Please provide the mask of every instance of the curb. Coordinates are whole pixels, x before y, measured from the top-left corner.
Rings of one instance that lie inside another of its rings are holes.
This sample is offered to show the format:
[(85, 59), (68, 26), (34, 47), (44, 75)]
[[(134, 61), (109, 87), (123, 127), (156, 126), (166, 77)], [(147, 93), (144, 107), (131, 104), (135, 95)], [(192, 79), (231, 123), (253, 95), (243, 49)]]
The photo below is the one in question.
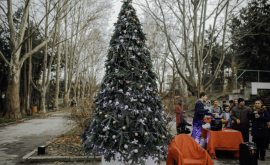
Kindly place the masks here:
[[(87, 156), (74, 157), (70, 156), (31, 156), (37, 152), (37, 150), (35, 150), (22, 157), (21, 162), (25, 163), (38, 162), (53, 162), (57, 161), (64, 162), (84, 162), (87, 158)], [(94, 159), (94, 156), (89, 156), (88, 159), (88, 161), (101, 161), (102, 157), (100, 156), (96, 156)]]

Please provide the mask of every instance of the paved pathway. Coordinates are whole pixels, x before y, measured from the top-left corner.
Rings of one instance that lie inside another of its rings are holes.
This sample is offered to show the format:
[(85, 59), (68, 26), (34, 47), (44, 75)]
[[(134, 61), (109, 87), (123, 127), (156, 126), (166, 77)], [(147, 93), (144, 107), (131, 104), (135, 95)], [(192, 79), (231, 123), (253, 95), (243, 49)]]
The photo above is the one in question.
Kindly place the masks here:
[(43, 119), (37, 119), (27, 120), (23, 123), (15, 124), (3, 127), (0, 127), (0, 165), (15, 165), (20, 164), (21, 158), (26, 154), (32, 151), (33, 149), (46, 142), (45, 138), (51, 140), (56, 136), (60, 134), (68, 131), (75, 126), (74, 122), (65, 118), (63, 113), (59, 114), (54, 114), (54, 117), (50, 117)]

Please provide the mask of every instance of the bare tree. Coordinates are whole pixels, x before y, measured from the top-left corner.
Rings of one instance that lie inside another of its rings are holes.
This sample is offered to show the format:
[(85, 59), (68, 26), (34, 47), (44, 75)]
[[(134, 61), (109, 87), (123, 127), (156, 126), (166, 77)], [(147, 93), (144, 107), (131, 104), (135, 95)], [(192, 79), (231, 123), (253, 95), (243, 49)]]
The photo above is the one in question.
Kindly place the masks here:
[[(185, 83), (190, 91), (192, 91), (197, 97), (200, 92), (208, 89), (215, 80), (223, 63), (227, 49), (229, 49), (229, 40), (225, 42), (227, 31), (226, 33), (228, 18), (232, 18), (232, 13), (238, 5), (244, 1), (238, 1), (232, 4), (229, 10), (229, 0), (222, 0), (216, 1), (210, 13), (208, 12), (207, 7), (209, 4), (208, 0), (197, 0), (193, 1), (187, 0), (144, 0), (144, 3), (138, 1), (138, 3), (144, 11), (151, 15), (162, 30), (166, 37), (166, 41), (173, 61), (175, 64), (177, 72)], [(213, 42), (215, 38), (221, 39), (222, 50), (222, 54), (215, 71), (209, 81), (205, 82), (211, 63)], [(210, 20), (210, 18), (213, 18), (213, 27), (210, 36), (210, 42), (205, 43), (205, 36), (206, 22)], [(205, 46), (206, 44), (211, 46), (208, 50)], [(185, 66), (181, 67), (184, 62)], [(220, 24), (216, 23), (220, 20)]]

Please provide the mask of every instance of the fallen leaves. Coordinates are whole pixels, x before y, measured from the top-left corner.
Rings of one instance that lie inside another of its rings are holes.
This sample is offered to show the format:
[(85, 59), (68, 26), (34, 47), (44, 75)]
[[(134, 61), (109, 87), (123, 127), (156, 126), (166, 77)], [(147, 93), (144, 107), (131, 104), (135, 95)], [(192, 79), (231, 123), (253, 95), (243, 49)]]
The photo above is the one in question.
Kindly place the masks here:
[(64, 164), (64, 162), (55, 161), (54, 164)]

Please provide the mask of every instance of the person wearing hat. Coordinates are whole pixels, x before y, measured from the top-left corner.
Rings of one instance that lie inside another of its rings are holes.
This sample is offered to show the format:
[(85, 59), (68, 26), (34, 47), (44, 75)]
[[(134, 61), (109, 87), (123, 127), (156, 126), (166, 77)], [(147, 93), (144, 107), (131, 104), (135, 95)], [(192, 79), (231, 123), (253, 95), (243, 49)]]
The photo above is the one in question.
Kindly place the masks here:
[(177, 102), (176, 106), (175, 107), (176, 122), (176, 131), (178, 126), (178, 125), (180, 121), (183, 116), (183, 100), (181, 99), (180, 98)]
[(232, 108), (231, 113), (231, 118), (235, 124), (235, 129), (241, 132), (243, 137), (244, 142), (249, 142), (249, 115), (251, 111), (251, 109), (249, 107), (245, 106), (245, 102), (243, 98), (239, 98), (238, 101), (238, 105)]
[(233, 100), (230, 100), (229, 102), (230, 112), (232, 109), (235, 105)]

